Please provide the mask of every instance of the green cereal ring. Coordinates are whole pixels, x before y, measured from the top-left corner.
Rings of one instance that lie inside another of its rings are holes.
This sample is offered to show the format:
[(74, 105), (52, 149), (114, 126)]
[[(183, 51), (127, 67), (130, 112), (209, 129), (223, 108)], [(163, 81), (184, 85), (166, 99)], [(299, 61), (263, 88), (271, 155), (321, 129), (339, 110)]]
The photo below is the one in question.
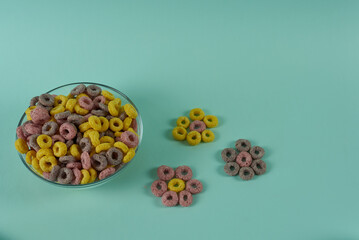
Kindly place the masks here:
[(240, 139), (236, 141), (235, 146), (237, 150), (241, 152), (244, 151), (248, 152), (249, 151), (251, 147), (251, 143), (248, 140), (244, 139)]
[(265, 152), (264, 149), (258, 146), (255, 146), (250, 149), (250, 153), (253, 159), (260, 159), (264, 156)]
[(54, 101), (55, 103), (54, 97), (50, 94), (46, 93), (39, 96), (39, 104), (40, 102), (43, 106), (50, 107), (54, 106)]
[(256, 175), (261, 175), (265, 173), (266, 171), (266, 163), (260, 159), (259, 159), (252, 161), (251, 167), (254, 171)]
[(222, 159), (226, 162), (234, 162), (236, 160), (237, 154), (235, 150), (231, 148), (225, 148), (221, 153), (221, 155)]
[(249, 180), (253, 178), (254, 174), (254, 172), (252, 168), (248, 167), (242, 167), (241, 169), (240, 167), (239, 174), (240, 178), (242, 178), (244, 180)]
[(227, 162), (224, 167), (224, 170), (228, 175), (233, 176), (237, 175), (240, 169), (239, 165), (235, 162)]

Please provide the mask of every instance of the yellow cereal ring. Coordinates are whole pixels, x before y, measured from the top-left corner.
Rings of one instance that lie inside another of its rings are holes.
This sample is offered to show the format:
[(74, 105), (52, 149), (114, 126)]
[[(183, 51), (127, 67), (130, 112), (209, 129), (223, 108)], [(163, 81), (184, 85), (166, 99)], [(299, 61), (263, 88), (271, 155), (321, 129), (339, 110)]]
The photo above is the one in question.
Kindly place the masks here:
[(25, 159), (28, 164), (32, 164), (31, 163), (34, 157), (35, 159), (36, 157), (36, 151), (32, 150), (31, 150), (27, 152), (26, 157)]
[(82, 169), (81, 172), (83, 177), (80, 183), (81, 184), (85, 184), (89, 183), (90, 179), (90, 174), (86, 169)]
[(58, 95), (54, 98), (55, 102), (54, 100), (54, 105), (55, 107), (59, 105), (63, 105), (65, 108), (66, 110), (66, 104), (68, 100), (68, 98), (66, 96), (62, 95)]
[(80, 132), (84, 132), (90, 129), (91, 127), (90, 123), (89, 122), (85, 122), (81, 124), (80, 123), (79, 128)]
[(74, 112), (74, 108), (77, 103), (77, 100), (72, 98), (70, 99), (68, 99), (66, 103), (65, 108), (66, 110), (71, 112), (72, 113)]
[(52, 121), (57, 123), (56, 118), (55, 120), (54, 116), (51, 116), (50, 120), (48, 121)]
[(193, 109), (191, 110), (189, 115), (191, 120), (202, 120), (204, 118), (205, 114), (202, 109), (198, 108)]
[(122, 163), (127, 163), (132, 160), (135, 155), (135, 150), (134, 148), (130, 148), (127, 153), (124, 157), (122, 161), (124, 162)]
[(124, 106), (124, 110), (129, 117), (133, 119), (136, 119), (138, 115), (138, 114), (135, 108), (130, 104), (125, 104)]
[(128, 117), (124, 119), (123, 124), (123, 129), (124, 131), (129, 130), (127, 129), (131, 126), (132, 120), (132, 118)]
[(120, 110), (121, 107), (121, 99), (119, 98), (115, 98), (115, 99), (111, 101), (114, 101), (118, 106)]
[(174, 178), (168, 182), (168, 189), (171, 190), (169, 191), (180, 192), (185, 189), (186, 184), (185, 183), (182, 179), (176, 178)]
[(100, 132), (104, 132), (104, 131), (108, 130), (109, 126), (109, 122), (107, 118), (100, 116), (102, 117), (99, 117), (101, 124), (101, 128)]
[(206, 115), (203, 120), (203, 121), (206, 125), (208, 128), (212, 128), (217, 126), (218, 124), (218, 120), (216, 116), (212, 115)]
[(112, 100), (114, 101), (110, 101), (108, 104), (108, 108), (109, 112), (112, 116), (117, 117), (119, 115), (119, 111), (120, 107), (117, 102), (116, 100)]
[(112, 145), (115, 147), (119, 149), (124, 153), (126, 154), (129, 150), (128, 146), (122, 142), (116, 142)]
[(89, 135), (89, 137), (93, 146), (96, 147), (100, 144), (99, 135), (100, 134), (96, 131), (92, 131)]
[(182, 116), (178, 118), (176, 122), (177, 126), (185, 128), (188, 128), (190, 124), (190, 120), (185, 116)]
[(63, 105), (59, 105), (55, 107), (50, 110), (50, 114), (53, 116), (57, 114), (65, 111), (65, 107)]
[(55, 144), (54, 142), (53, 149), (52, 147), (54, 155), (57, 157), (65, 156), (67, 153), (67, 145), (65, 143), (61, 142), (56, 142)]
[(42, 171), (45, 172), (51, 172), (52, 168), (56, 165), (58, 164), (58, 163), (55, 157), (53, 156), (46, 156), (42, 157), (39, 161), (39, 165)]
[(215, 138), (215, 136), (213, 132), (211, 130), (207, 129), (205, 130), (201, 133), (202, 137), (202, 141), (206, 143), (208, 142), (212, 142)]
[(40, 159), (45, 156), (53, 156), (53, 152), (52, 149), (46, 148), (48, 149), (39, 149), (41, 150), (37, 151), (36, 156), (37, 159)]
[(78, 144), (74, 144), (70, 147), (69, 151), (72, 156), (75, 157), (76, 160), (80, 160), (81, 158), (81, 150), (79, 145)]
[(37, 136), (37, 144), (38, 144), (40, 148), (44, 149), (46, 148), (50, 148), (52, 145), (52, 138), (49, 136), (44, 134)]
[(74, 97), (70, 92), (67, 96), (68, 100), (69, 99), (75, 98)]
[(80, 93), (82, 94), (77, 95), (76, 100), (78, 101), (80, 98), (85, 96), (86, 97), (90, 97), (86, 94), (84, 93)]
[(120, 137), (123, 132), (121, 131), (116, 132), (114, 133), (115, 137)]
[(89, 171), (90, 175), (90, 179), (88, 183), (91, 183), (95, 181), (97, 177), (97, 171), (91, 167), (88, 171)]
[(38, 172), (40, 174), (44, 173), (43, 172), (39, 164), (39, 162), (38, 158), (33, 158), (31, 164), (34, 170)]
[(83, 108), (77, 103), (76, 103), (74, 107), (76, 113), (81, 115), (85, 115), (89, 113), (89, 110), (87, 110)]
[(103, 151), (106, 151), (112, 147), (113, 146), (109, 143), (102, 143), (97, 146), (96, 147), (96, 153), (99, 153)]
[(30, 114), (32, 110), (36, 108), (36, 106), (31, 106), (27, 109), (26, 109), (25, 113), (27, 117), (27, 120), (30, 120), (28, 121), (32, 120), (31, 115)]
[(187, 137), (187, 142), (191, 145), (196, 145), (200, 143), (201, 141), (201, 134), (199, 132), (195, 131), (192, 131), (188, 133), (186, 139)]
[(115, 99), (114, 95), (108, 91), (106, 90), (102, 90), (102, 94), (107, 100), (111, 101)]
[(22, 154), (24, 154), (28, 152), (29, 150), (29, 148), (25, 140), (24, 140), (20, 138), (16, 140), (15, 143), (15, 147), (18, 152)]
[(172, 130), (172, 134), (175, 140), (182, 141), (186, 139), (187, 134), (187, 130), (183, 127), (178, 126), (176, 127)]
[(93, 129), (89, 129), (87, 130), (83, 133), (83, 137), (89, 138), (89, 134), (92, 132), (97, 132)]
[(88, 121), (90, 125), (94, 130), (99, 131), (102, 129), (101, 119), (100, 121), (99, 117), (95, 116), (90, 116), (88, 119)]
[(122, 130), (123, 128), (124, 123), (122, 121), (120, 118), (113, 118), (111, 119), (110, 119), (109, 123), (109, 127), (112, 131), (117, 132)]
[(115, 141), (115, 139), (109, 136), (104, 136), (100, 138), (100, 143), (110, 143), (111, 145), (112, 147)]

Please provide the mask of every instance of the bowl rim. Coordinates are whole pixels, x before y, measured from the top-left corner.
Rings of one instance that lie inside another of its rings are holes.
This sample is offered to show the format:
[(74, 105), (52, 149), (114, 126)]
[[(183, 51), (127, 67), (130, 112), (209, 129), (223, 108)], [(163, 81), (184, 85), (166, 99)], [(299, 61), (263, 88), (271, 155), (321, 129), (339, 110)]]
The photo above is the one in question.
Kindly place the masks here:
[[(48, 180), (39, 174), (34, 171), (26, 162), (22, 154), (18, 152), (18, 154), (22, 162), (30, 172), (43, 181), (55, 186), (59, 187), (76, 189), (80, 189), (89, 188), (101, 185), (114, 179), (120, 175), (118, 174), (124, 170), (130, 163), (132, 163), (137, 154), (134, 157), (131, 161), (127, 163), (120, 169), (110, 176), (101, 180), (92, 183), (75, 185), (69, 184), (62, 184)], [(139, 142), (135, 151), (137, 153), (140, 147), (142, 141), (143, 133), (143, 127), (142, 118), (139, 111), (137, 107), (127, 95), (120, 91), (114, 88), (104, 84), (93, 82), (74, 82), (59, 86), (48, 91), (45, 93), (50, 93), (61, 88), (73, 85), (86, 84), (90, 85), (94, 84), (111, 90), (122, 96), (129, 103), (136, 109), (138, 115), (136, 119), (138, 124), (141, 131), (139, 135)], [(23, 121), (26, 116), (25, 110), (17, 125), (17, 127), (21, 126)], [(15, 134), (15, 140), (19, 139), (18, 138), (16, 132)]]

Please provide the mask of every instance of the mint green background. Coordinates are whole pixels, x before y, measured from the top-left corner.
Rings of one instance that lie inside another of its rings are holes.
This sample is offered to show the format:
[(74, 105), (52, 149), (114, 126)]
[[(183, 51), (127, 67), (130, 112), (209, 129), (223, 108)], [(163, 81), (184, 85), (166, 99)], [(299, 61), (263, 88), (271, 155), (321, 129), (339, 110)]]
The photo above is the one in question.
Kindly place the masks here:
[[(157, 1), (45, 1), (0, 1), (0, 77), (2, 85), (0, 106), (2, 110), (0, 159), (0, 239), (62, 239), (66, 236), (73, 239), (214, 239), (359, 239), (358, 121), (359, 59), (359, 2), (355, 1)], [(18, 157), (13, 144), (16, 124), (31, 97), (65, 83), (78, 81), (92, 81), (110, 85), (126, 93), (137, 104), (144, 120), (144, 140), (140, 150), (133, 163), (115, 180), (97, 188), (82, 190), (63, 189), (41, 182), (25, 169)], [(155, 178), (155, 169), (163, 163), (174, 167), (185, 164), (193, 167), (194, 177), (204, 182), (204, 192), (194, 197), (194, 204), (188, 208), (166, 208), (150, 193), (150, 184)], [(248, 182), (224, 174), (220, 150), (232, 146), (237, 138), (247, 138), (266, 149), (267, 173)], [(170, 134), (176, 118), (194, 107), (202, 107), (206, 113), (219, 116), (220, 126), (214, 130), (217, 138), (214, 142), (193, 147), (174, 141)]]

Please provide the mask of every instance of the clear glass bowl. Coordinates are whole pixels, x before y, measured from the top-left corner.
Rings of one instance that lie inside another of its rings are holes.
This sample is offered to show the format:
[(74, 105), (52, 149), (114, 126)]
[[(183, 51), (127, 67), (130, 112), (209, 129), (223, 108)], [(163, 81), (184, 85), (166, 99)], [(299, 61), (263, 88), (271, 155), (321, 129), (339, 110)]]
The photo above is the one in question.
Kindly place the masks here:
[[(63, 85), (55, 88), (47, 92), (48, 93), (59, 95), (68, 95), (73, 88), (77, 85), (82, 84), (89, 85), (94, 84), (100, 86), (104, 90), (110, 91), (116, 98), (120, 98), (122, 102), (122, 105), (129, 103), (134, 106), (138, 113), (137, 121), (138, 127), (137, 132), (139, 136), (139, 143), (136, 149), (136, 153), (135, 157), (128, 163), (124, 165), (121, 169), (117, 170), (114, 174), (104, 179), (87, 184), (73, 185), (67, 185), (54, 182), (50, 181), (46, 179), (42, 176), (37, 173), (32, 167), (32, 166), (26, 163), (25, 158), (26, 155), (18, 153), (21, 160), (27, 169), (35, 176), (43, 181), (48, 183), (52, 185), (67, 188), (76, 188), (78, 189), (89, 188), (101, 185), (112, 180), (120, 175), (120, 174), (127, 166), (129, 164), (134, 161), (134, 158), (136, 158), (141, 142), (143, 133), (143, 126), (141, 117), (140, 113), (138, 109), (132, 101), (125, 94), (118, 90), (109, 86), (97, 83), (89, 82), (77, 82)], [(25, 112), (21, 117), (18, 126), (20, 126), (26, 121), (27, 121)], [(17, 139), (16, 133), (15, 138)]]

